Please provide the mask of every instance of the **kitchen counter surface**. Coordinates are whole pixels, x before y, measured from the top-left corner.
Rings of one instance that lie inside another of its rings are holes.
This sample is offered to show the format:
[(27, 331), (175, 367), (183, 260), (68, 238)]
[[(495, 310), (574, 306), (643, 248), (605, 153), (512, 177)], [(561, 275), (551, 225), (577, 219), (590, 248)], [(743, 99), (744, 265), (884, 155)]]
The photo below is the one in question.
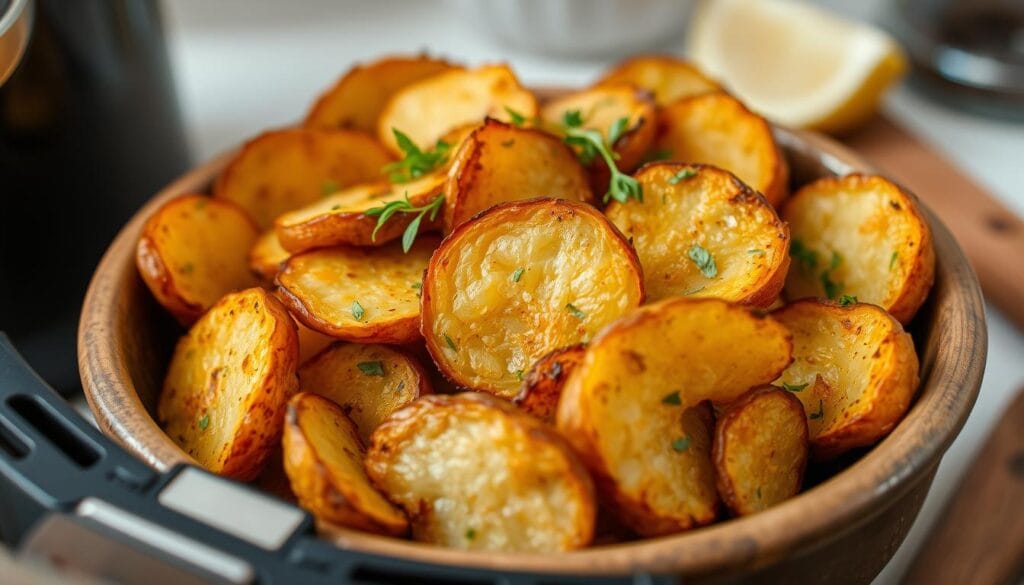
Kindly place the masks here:
[[(295, 123), (305, 112), (312, 100), (354, 62), (390, 53), (407, 53), (429, 48), (430, 52), (468, 63), (509, 61), (526, 84), (573, 86), (587, 83), (608, 65), (608, 60), (576, 61), (543, 57), (502, 46), (487, 36), (485, 25), (459, 13), (464, 4), (456, 0), (362, 2), (317, 0), (298, 3), (243, 0), (176, 0), (164, 3), (170, 49), (185, 123), (195, 159), (203, 160), (267, 128)], [(962, 113), (928, 101), (904, 87), (897, 88), (886, 99), (885, 110), (956, 163), (1018, 213), (1024, 215), (1024, 171), (1020, 157), (1024, 150), (1024, 125)], [(920, 516), (894, 559), (875, 582), (879, 584), (896, 583), (1006, 404), (1024, 381), (1024, 336), (989, 305), (989, 355), (982, 393), (966, 426), (945, 457)], [(847, 3), (831, 0), (834, 7), (869, 17), (880, 2)], [(680, 42), (661, 50), (679, 51)]]

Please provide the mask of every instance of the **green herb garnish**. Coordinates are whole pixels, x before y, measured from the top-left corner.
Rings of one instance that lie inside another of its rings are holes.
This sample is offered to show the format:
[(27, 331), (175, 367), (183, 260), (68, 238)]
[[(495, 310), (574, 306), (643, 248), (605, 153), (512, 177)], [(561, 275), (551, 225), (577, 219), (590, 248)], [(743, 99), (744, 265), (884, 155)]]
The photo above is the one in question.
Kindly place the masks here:
[(673, 391), (662, 398), (661, 402), (663, 404), (676, 406), (681, 405), (681, 400), (680, 395), (678, 391)]
[(388, 179), (393, 183), (406, 183), (425, 175), (447, 162), (448, 156), (451, 146), (443, 140), (438, 140), (433, 148), (422, 150), (406, 135), (397, 129), (391, 128), (398, 146), (404, 154), (403, 159), (383, 166), (383, 172), (387, 173)]
[(512, 275), (512, 281), (518, 283), (521, 278), (525, 271), (525, 269), (521, 267), (515, 270)]
[(799, 384), (795, 384), (781, 383), (784, 389), (790, 392), (796, 393), (800, 392), (809, 386), (809, 383)]
[(686, 168), (678, 172), (667, 180), (669, 184), (675, 185), (682, 181), (689, 179), (697, 175), (696, 171), (690, 168)]
[(823, 401), (819, 398), (819, 407), (818, 411), (809, 415), (809, 419), (814, 420), (823, 418), (824, 414), (823, 405)]
[(609, 129), (607, 143), (610, 145), (614, 145), (625, 133), (627, 129), (629, 121), (627, 117), (621, 117), (614, 122)]
[(508, 113), (511, 123), (516, 126), (523, 126), (527, 120), (525, 116), (509, 107), (505, 105), (504, 110)]
[(457, 352), (458, 350), (456, 345), (452, 339), (446, 334), (442, 334), (447, 346), (453, 351)]
[(475, 539), (476, 535), (477, 534), (475, 529), (471, 527), (467, 529), (465, 533), (465, 537), (466, 539), (471, 541)]
[(375, 241), (378, 232), (394, 214), (399, 212), (406, 213), (415, 213), (416, 216), (403, 232), (402, 243), (403, 251), (408, 254), (417, 236), (419, 227), (424, 217), (429, 214), (429, 220), (434, 221), (444, 202), (444, 195), (439, 195), (427, 205), (417, 207), (411, 203), (406, 192), (404, 200), (392, 201), (383, 206), (369, 209), (363, 212), (366, 216), (379, 218), (370, 238)]
[(747, 254), (750, 255), (760, 256), (764, 256), (766, 255), (766, 251), (762, 249), (749, 249), (751, 250), (747, 250)]
[(840, 296), (839, 301), (838, 300), (840, 306), (845, 307), (857, 303), (858, 301), (857, 297), (854, 295), (843, 294), (845, 295)]
[(693, 244), (688, 252), (688, 256), (697, 266), (706, 278), (713, 278), (717, 276), (717, 266), (713, 257), (709, 251), (698, 244)]
[(325, 197), (334, 193), (338, 191), (339, 187), (337, 183), (331, 179), (327, 179), (322, 183), (321, 188), (321, 195)]
[(204, 431), (208, 428), (209, 424), (209, 414), (205, 414), (198, 420), (198, 425), (199, 429)]
[(566, 310), (575, 317), (580, 320), (584, 320), (586, 318), (586, 314), (571, 303), (567, 303), (565, 306)]
[(357, 367), (365, 376), (378, 376), (382, 377), (385, 375), (383, 363), (380, 361), (370, 361), (366, 362), (358, 362)]
[(817, 254), (812, 250), (806, 247), (800, 240), (792, 239), (790, 244), (789, 255), (795, 259), (808, 269), (812, 270), (817, 267), (818, 261)]
[(690, 445), (691, 441), (690, 437), (688, 435), (686, 436), (674, 439), (671, 444), (672, 449), (677, 452), (683, 452), (687, 451)]
[(893, 251), (893, 252), (890, 259), (889, 266), (889, 270), (891, 271), (894, 267), (898, 259), (899, 255), (898, 256), (898, 251)]
[(604, 195), (603, 200), (606, 204), (611, 198), (623, 204), (631, 198), (643, 202), (642, 187), (636, 179), (620, 171), (615, 163), (616, 157), (610, 145), (614, 143), (611, 136), (620, 137), (628, 123), (628, 118), (620, 118), (613, 123), (608, 132), (609, 142), (605, 141), (600, 132), (594, 129), (583, 128), (583, 118), (580, 110), (571, 110), (563, 113), (562, 131), (565, 135), (564, 142), (578, 149), (577, 155), (582, 164), (589, 165), (598, 155), (602, 158), (609, 169), (610, 175), (608, 191)]
[(353, 318), (358, 321), (362, 320), (365, 313), (364, 309), (357, 299), (352, 304), (351, 311)]
[(514, 371), (514, 373), (518, 381), (523, 381), (524, 377), (524, 371), (521, 369)]
[(834, 299), (838, 296), (842, 289), (843, 285), (832, 280), (832, 272), (840, 266), (843, 260), (841, 255), (837, 252), (833, 251), (829, 266), (828, 268), (822, 271), (819, 277), (823, 287), (826, 296), (830, 299)]

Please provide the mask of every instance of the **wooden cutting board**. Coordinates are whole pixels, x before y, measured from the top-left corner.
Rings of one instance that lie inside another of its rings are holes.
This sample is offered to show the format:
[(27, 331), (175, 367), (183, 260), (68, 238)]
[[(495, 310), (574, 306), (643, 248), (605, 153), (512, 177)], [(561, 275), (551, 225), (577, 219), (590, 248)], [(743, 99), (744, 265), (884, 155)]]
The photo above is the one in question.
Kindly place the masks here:
[[(1024, 331), (1024, 222), (988, 192), (934, 149), (888, 118), (881, 116), (843, 141), (873, 163), (886, 175), (912, 191), (932, 209), (952, 232), (971, 261), (987, 298), (1002, 310), (1020, 329)], [(1007, 153), (1008, 156), (1020, 156), (1022, 153)]]

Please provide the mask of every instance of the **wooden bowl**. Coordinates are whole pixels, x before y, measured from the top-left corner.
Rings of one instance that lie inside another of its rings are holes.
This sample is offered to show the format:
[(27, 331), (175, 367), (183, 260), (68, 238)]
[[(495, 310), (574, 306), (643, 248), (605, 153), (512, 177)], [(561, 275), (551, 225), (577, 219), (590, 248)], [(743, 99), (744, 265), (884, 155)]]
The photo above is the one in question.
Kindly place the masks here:
[[(483, 554), (445, 549), (339, 529), (326, 529), (325, 536), (346, 548), (438, 563), (523, 570), (543, 573), (618, 574), (633, 572), (677, 574), (689, 584), (731, 581), (774, 583), (869, 583), (894, 554), (918, 514), (942, 456), (963, 425), (977, 396), (985, 363), (987, 338), (981, 292), (968, 261), (945, 227), (928, 213), (935, 240), (937, 263), (935, 288), (911, 327), (921, 358), (921, 385), (916, 401), (893, 433), (871, 449), (850, 456), (824, 472), (806, 492), (763, 513), (672, 536), (600, 547), (561, 555)], [(152, 298), (135, 270), (134, 249), (144, 221), (159, 205), (183, 193), (206, 191), (229, 157), (229, 152), (199, 167), (168, 186), (134, 216), (117, 237), (97, 268), (84, 304), (79, 335), (79, 365), (86, 396), (102, 430), (150, 465), (161, 470), (190, 459), (160, 430), (153, 417), (161, 382), (175, 340), (182, 332)], [(849, 151), (822, 136), (780, 129), (776, 135), (791, 165), (794, 186), (828, 175), (873, 171), (870, 166)]]

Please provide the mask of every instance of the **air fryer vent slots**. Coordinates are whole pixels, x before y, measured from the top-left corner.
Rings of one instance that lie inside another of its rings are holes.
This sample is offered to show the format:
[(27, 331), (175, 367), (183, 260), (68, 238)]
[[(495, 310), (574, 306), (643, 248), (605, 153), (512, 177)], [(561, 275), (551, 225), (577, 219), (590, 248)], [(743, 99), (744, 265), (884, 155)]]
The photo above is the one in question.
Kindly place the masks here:
[(434, 577), (375, 567), (360, 565), (351, 572), (351, 584), (356, 585), (498, 585), (492, 580), (488, 580), (460, 578), (456, 579), (449, 576), (440, 576)]
[(9, 398), (7, 402), (12, 409), (41, 436), (47, 439), (73, 462), (82, 468), (87, 468), (99, 461), (101, 454), (98, 447), (59, 414), (30, 395), (20, 394)]
[(23, 458), (29, 453), (31, 449), (13, 428), (7, 420), (0, 418), (0, 449), (13, 459), (18, 460)]

